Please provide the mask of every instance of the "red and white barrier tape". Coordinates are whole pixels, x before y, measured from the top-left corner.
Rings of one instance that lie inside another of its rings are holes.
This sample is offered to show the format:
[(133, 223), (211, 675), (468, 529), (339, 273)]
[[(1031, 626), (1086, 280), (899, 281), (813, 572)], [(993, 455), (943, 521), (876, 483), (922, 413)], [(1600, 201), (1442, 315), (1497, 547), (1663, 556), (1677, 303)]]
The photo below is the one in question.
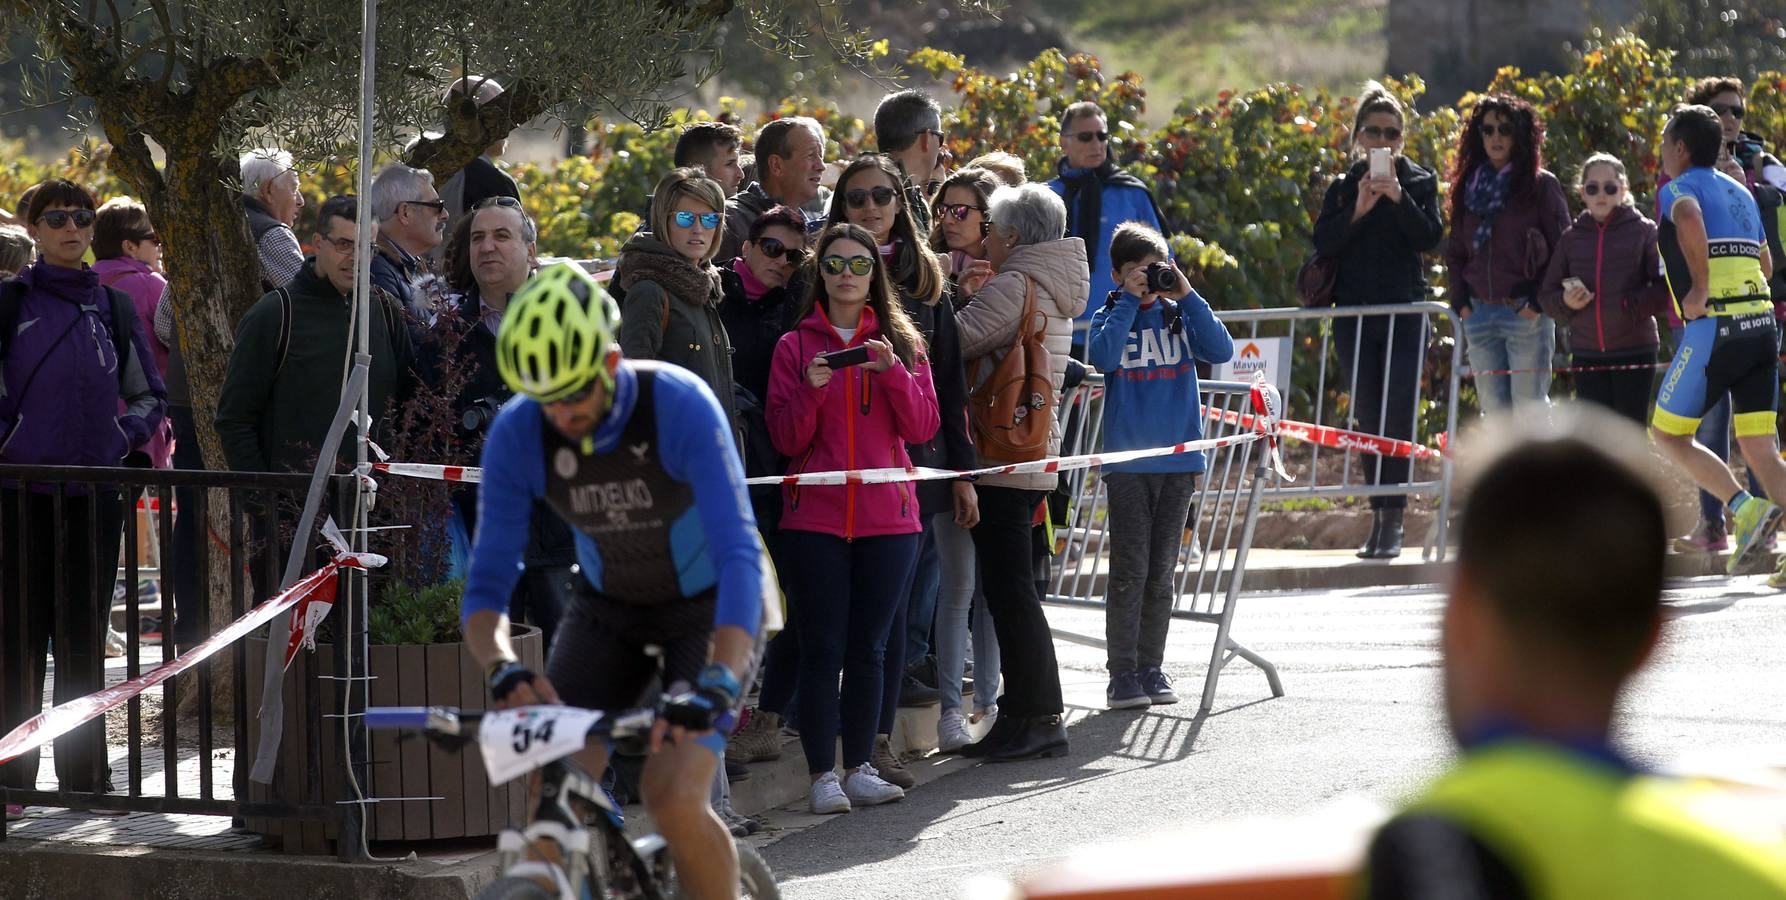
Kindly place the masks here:
[[(1438, 459), (1445, 455), (1444, 450), (1397, 439), (1325, 425), (1316, 425), (1306, 422), (1283, 421), (1277, 423), (1278, 436), (1341, 450), (1354, 450), (1379, 456), (1412, 457), (1416, 459)], [(1253, 417), (1244, 413), (1206, 407), (1203, 412), (1212, 419), (1216, 419), (1245, 428), (1253, 427)]]
[[(1247, 416), (1248, 433), (1145, 449), (1052, 458), (962, 471), (927, 467), (900, 467), (814, 472), (777, 476), (763, 476), (746, 479), (747, 485), (827, 485), (872, 484), (953, 479), (1016, 474), (1048, 474), (1224, 447), (1266, 439), (1276, 472), (1287, 481), (1293, 480), (1283, 468), (1276, 441), (1281, 400), (1275, 388), (1258, 376), (1252, 390), (1252, 403), (1257, 416)], [(481, 483), (482, 468), (382, 461), (365, 465), (359, 476), (368, 481), (370, 472), (381, 472), (417, 478), (464, 483)]]
[[(875, 484), (964, 478), (993, 475), (1054, 473), (1103, 465), (1212, 449), (1259, 440), (1267, 436), (1259, 430), (1220, 438), (1203, 440), (1162, 447), (1045, 459), (962, 471), (927, 467), (897, 467), (814, 472), (777, 476), (763, 476), (746, 479), (747, 485), (824, 485)], [(482, 468), (409, 463), (370, 463), (366, 466), (373, 471), (418, 478), (465, 483), (480, 483)]]
[[(332, 599), (337, 571), (343, 568), (373, 568), (386, 563), (382, 555), (349, 553), (344, 544), (338, 544), (335, 559), (256, 607), (180, 657), (169, 660), (148, 673), (58, 705), (27, 720), (0, 739), (0, 763), (4, 763), (60, 737), (196, 665), (273, 620), (277, 616), (324, 592)], [(288, 665), (299, 640), (310, 639), (313, 648), (313, 632), (295, 631), (296, 638), (286, 654)], [(332, 522), (325, 526), (325, 533), (334, 526)]]

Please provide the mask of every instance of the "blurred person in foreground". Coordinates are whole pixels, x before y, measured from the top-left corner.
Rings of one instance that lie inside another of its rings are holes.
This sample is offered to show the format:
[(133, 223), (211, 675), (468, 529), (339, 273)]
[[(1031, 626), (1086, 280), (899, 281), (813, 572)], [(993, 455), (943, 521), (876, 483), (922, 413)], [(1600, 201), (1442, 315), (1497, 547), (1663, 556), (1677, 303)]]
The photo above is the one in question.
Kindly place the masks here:
[[(1457, 564), (1441, 631), (1446, 712), (1462, 757), (1377, 834), (1369, 852), (1359, 896), (1375, 900), (1406, 898), (1778, 898), (1786, 895), (1786, 843), (1777, 821), (1755, 822), (1710, 785), (1647, 773), (1610, 743), (1614, 714), (1626, 686), (1656, 650), (1663, 625), (1661, 598), (1666, 534), (1661, 500), (1651, 485), (1642, 435), (1626, 421), (1591, 405), (1576, 405), (1489, 456), (1463, 510)], [(1546, 497), (1550, 514), (1532, 517), (1533, 496)]]

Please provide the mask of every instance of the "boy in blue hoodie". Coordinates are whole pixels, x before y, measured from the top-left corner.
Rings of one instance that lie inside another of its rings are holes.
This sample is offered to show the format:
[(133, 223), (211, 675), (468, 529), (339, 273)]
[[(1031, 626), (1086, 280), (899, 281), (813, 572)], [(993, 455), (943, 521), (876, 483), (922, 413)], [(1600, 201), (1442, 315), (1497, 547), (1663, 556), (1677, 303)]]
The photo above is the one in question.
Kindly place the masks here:
[[(1148, 291), (1148, 266), (1168, 260), (1168, 245), (1158, 230), (1130, 221), (1114, 230), (1109, 249), (1113, 283), (1119, 285), (1093, 317), (1088, 340), (1088, 361), (1105, 375), (1103, 449), (1113, 451), (1166, 446), (1201, 439), (1202, 429), (1195, 361), (1219, 363), (1232, 359), (1234, 342), (1175, 265), (1176, 287), (1166, 291)], [(1161, 669), (1174, 596), (1174, 571), (1183, 528), (1205, 459), (1200, 451), (1104, 466), (1112, 547), (1106, 604), (1107, 664), (1110, 675), (1106, 705), (1114, 710), (1177, 702), (1177, 697)]]

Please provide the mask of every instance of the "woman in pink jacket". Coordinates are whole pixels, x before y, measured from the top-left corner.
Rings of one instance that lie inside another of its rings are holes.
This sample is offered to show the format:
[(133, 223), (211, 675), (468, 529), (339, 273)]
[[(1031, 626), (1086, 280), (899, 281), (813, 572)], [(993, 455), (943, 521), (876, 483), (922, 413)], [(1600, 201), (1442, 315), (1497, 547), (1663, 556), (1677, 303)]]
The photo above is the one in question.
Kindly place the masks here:
[[(869, 763), (876, 735), (886, 640), (918, 549), (921, 519), (914, 487), (909, 483), (786, 486), (781, 526), (789, 557), (800, 563), (784, 573), (801, 639), (798, 692), (801, 739), (812, 777), (809, 801), (813, 813), (835, 813), (903, 798), (903, 790), (879, 778)], [(922, 337), (893, 295), (873, 237), (861, 227), (836, 223), (821, 233), (813, 255), (816, 265), (794, 329), (779, 340), (772, 361), (766, 418), (772, 441), (791, 461), (788, 474), (909, 466), (905, 444), (929, 441), (940, 422)], [(866, 347), (866, 361), (833, 367), (823, 354)], [(837, 736), (841, 734), (845, 779), (835, 773)]]

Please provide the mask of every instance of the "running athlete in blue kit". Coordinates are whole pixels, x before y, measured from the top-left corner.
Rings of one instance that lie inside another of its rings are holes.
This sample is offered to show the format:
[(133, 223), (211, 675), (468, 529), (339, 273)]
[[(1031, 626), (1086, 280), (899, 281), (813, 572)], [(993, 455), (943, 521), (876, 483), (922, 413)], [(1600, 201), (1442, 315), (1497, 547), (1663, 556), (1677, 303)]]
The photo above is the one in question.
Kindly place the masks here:
[[(1709, 107), (1691, 106), (1677, 111), (1664, 131), (1661, 161), (1672, 180), (1660, 190), (1660, 249), (1685, 332), (1659, 392), (1651, 428), (1658, 445), (1706, 492), (1726, 499), (1734, 517), (1736, 544), (1726, 567), (1734, 575), (1781, 522), (1781, 507), (1741, 490), (1727, 465), (1694, 439), (1694, 434), (1706, 410), (1728, 391), (1732, 399), (1736, 435), (1744, 458), (1770, 497), (1786, 497), (1786, 464), (1777, 453), (1775, 434), (1779, 388), (1778, 363), (1779, 340), (1767, 281), (1773, 270), (1757, 205), (1746, 185), (1714, 170), (1723, 141), (1718, 116)], [(1769, 584), (1786, 585), (1785, 563)]]
[[(709, 789), (725, 744), (713, 726), (735, 706), (764, 615), (766, 567), (731, 430), (716, 399), (702, 381), (678, 367), (623, 360), (616, 342), (619, 308), (584, 270), (566, 262), (543, 270), (512, 297), (497, 339), (497, 362), (503, 378), (518, 396), (503, 407), (490, 428), (483, 454), (479, 520), (464, 594), (462, 630), (473, 656), (488, 669), (492, 693), (503, 706), (558, 702), (606, 711), (635, 707), (658, 671), (645, 646), (662, 648), (665, 687), (674, 694), (664, 707), (641, 784), (645, 803), (668, 843), (683, 889), (700, 900), (735, 896), (739, 877), (733, 838), (709, 806)], [(586, 591), (563, 615), (542, 677), (519, 664), (509, 638), (507, 600), (520, 575), (532, 501), (543, 498), (572, 528)], [(607, 766), (608, 747), (595, 744), (576, 756), (587, 772), (599, 773)]]

